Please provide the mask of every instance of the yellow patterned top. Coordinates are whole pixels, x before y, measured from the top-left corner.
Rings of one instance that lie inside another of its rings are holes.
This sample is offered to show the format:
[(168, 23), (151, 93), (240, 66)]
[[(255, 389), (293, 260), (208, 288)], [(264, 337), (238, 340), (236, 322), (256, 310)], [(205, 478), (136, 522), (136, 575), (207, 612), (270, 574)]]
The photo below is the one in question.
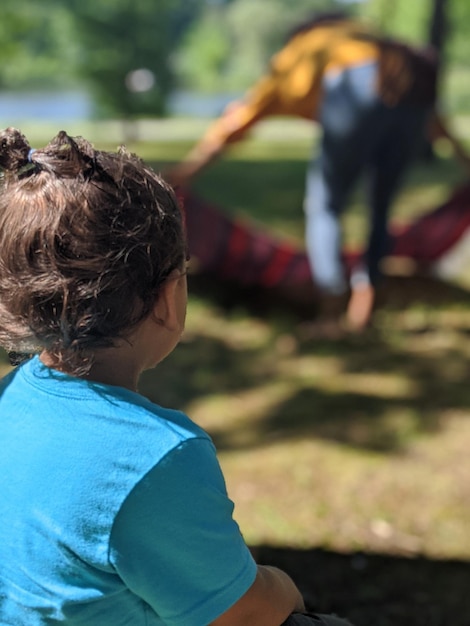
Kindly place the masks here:
[(392, 104), (400, 99), (409, 88), (413, 79), (412, 68), (406, 60), (406, 46), (382, 40), (363, 24), (350, 20), (319, 25), (296, 35), (272, 58), (269, 72), (253, 86), (242, 101), (228, 107), (226, 111), (208, 130), (205, 140), (226, 144), (238, 141), (254, 123), (268, 116), (295, 116), (313, 120), (317, 118), (324, 74), (341, 70), (347, 67), (371, 61), (379, 61), (379, 80), (385, 89), (378, 88), (384, 100)]

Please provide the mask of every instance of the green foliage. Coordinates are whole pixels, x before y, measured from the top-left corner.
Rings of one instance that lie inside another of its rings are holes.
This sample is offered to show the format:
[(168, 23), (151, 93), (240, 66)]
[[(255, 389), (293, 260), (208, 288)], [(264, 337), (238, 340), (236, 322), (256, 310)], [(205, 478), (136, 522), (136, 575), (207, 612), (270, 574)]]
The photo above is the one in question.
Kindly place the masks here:
[(460, 65), (464, 65), (468, 68), (468, 60), (470, 53), (470, 41), (468, 35), (468, 26), (470, 23), (470, 4), (465, 0), (454, 0), (449, 5), (449, 11), (448, 22), (449, 34), (448, 51), (449, 59)]
[(71, 84), (79, 55), (79, 47), (73, 36), (73, 18), (68, 8), (49, 0), (45, 0), (39, 4), (31, 0), (2, 0), (2, 18), (0, 22), (0, 48), (2, 55), (2, 62), (0, 66), (0, 87), (5, 89), (40, 88), (52, 88)]
[[(2, 19), (0, 23), (0, 49), (4, 58), (0, 70), (0, 85), (3, 89), (64, 87), (86, 82), (105, 114), (127, 118), (139, 115), (157, 115), (163, 112), (165, 100), (171, 85), (171, 73), (169, 59), (178, 39), (174, 34), (180, 32), (186, 22), (196, 16), (199, 9), (197, 0), (159, 0), (158, 4), (151, 0), (70, 0), (66, 3), (56, 0), (48, 0), (38, 3), (33, 0), (2, 0)], [(131, 91), (126, 86), (126, 78), (131, 71), (145, 69), (155, 77), (154, 85), (146, 91)]]
[[(470, 54), (470, 41), (468, 37), (468, 25), (470, 21), (470, 5), (467, 0), (446, 0), (444, 7), (447, 21), (443, 53), (442, 74), (441, 84), (442, 88), (441, 98), (444, 108), (452, 113), (468, 111), (470, 107), (470, 90), (467, 79), (462, 79), (467, 73), (467, 60)], [(410, 2), (406, 0), (365, 0), (360, 11), (383, 31), (389, 34), (417, 44), (426, 44), (429, 40), (429, 33), (435, 0), (414, 0)]]
[[(0, 88), (4, 90), (65, 88), (86, 84), (100, 106), (102, 115), (125, 118), (164, 114), (166, 97), (174, 85), (207, 92), (244, 91), (265, 71), (271, 56), (281, 45), (291, 27), (315, 12), (341, 9), (357, 13), (369, 19), (387, 33), (417, 43), (427, 42), (434, 0), (358, 0), (350, 2), (335, 0), (202, 0), (44, 0), (2, 0), (2, 19), (0, 23), (0, 47), (2, 62), (0, 66)], [(470, 21), (470, 5), (467, 0), (447, 0), (449, 28), (446, 49), (446, 70), (465, 65), (470, 51), (467, 27)], [(131, 91), (125, 86), (128, 73), (142, 68), (155, 76), (154, 84), (144, 91)], [(458, 84), (458, 107), (467, 106), (470, 96), (462, 85)]]
[(209, 4), (199, 20), (195, 21), (188, 29), (175, 60), (174, 68), (182, 86), (208, 91), (227, 91), (244, 90), (265, 71), (271, 56), (282, 44), (291, 27), (317, 11), (334, 10), (345, 6), (333, 0), (297, 0), (294, 7), (290, 0), (235, 0), (230, 3)]
[[(229, 7), (227, 14), (227, 22), (229, 26), (233, 45), (232, 52), (227, 64), (228, 76), (235, 87), (242, 87), (248, 85), (255, 80), (265, 71), (271, 55), (279, 46), (285, 33), (285, 26), (286, 8), (283, 2), (278, 0), (259, 0), (255, 3), (245, 0), (240, 0)], [(251, 28), (246, 28), (249, 23)]]
[(204, 13), (201, 19), (190, 26), (184, 38), (181, 50), (175, 54), (174, 68), (178, 75), (180, 81), (185, 87), (210, 91), (216, 91), (220, 88), (219, 78), (223, 71), (230, 53), (230, 47), (227, 28), (219, 7), (209, 7)]
[[(435, 0), (387, 0), (366, 0), (362, 5), (361, 10), (362, 14), (370, 19), (384, 32), (418, 44), (425, 44), (429, 39), (429, 32), (434, 4)], [(467, 0), (447, 0), (444, 5), (447, 19), (447, 36), (445, 50), (447, 60), (451, 63), (465, 63), (470, 53), (470, 41), (468, 37), (468, 25), (470, 21), (470, 5)]]
[(432, 4), (429, 0), (415, 0), (412, 2), (405, 0), (369, 0), (362, 5), (361, 13), (383, 32), (390, 35), (401, 38), (407, 41), (421, 44), (427, 41), (429, 24), (431, 14)]
[[(169, 0), (160, 0), (157, 6), (153, 0), (76, 0), (73, 6), (77, 30), (82, 46), (83, 55), (81, 65), (82, 75), (86, 78), (106, 113), (118, 112), (125, 118), (144, 114), (157, 115), (163, 112), (165, 99), (170, 86), (170, 74), (167, 59), (168, 52), (171, 48), (171, 43), (168, 38), (168, 15), (173, 3)], [(154, 77), (155, 81), (146, 91), (132, 91), (126, 85), (126, 80), (132, 71), (144, 69)]]

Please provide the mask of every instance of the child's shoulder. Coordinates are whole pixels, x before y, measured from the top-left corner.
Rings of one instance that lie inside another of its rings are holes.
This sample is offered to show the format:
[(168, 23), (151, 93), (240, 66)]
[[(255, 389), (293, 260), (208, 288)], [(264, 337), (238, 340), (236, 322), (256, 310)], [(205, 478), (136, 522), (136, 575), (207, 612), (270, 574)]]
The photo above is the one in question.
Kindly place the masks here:
[(102, 431), (106, 430), (110, 436), (114, 436), (117, 442), (126, 439), (129, 443), (133, 440), (133, 447), (140, 450), (142, 455), (144, 450), (154, 451), (158, 449), (163, 455), (191, 440), (203, 440), (213, 445), (209, 435), (186, 414), (180, 410), (163, 406), (140, 394), (132, 392), (122, 388), (110, 388), (102, 390), (98, 389), (97, 394), (98, 398), (96, 407), (98, 419), (103, 423)]
[(185, 413), (181, 410), (165, 407), (149, 400), (143, 396), (138, 396), (139, 401), (135, 406), (138, 412), (143, 411), (147, 414), (150, 424), (156, 424), (172, 432), (176, 435), (184, 439), (198, 438), (209, 439), (209, 435), (199, 426)]
[[(47, 423), (53, 431), (72, 441), (81, 441), (83, 446), (96, 444), (99, 438), (106, 438), (109, 444), (120, 447), (124, 441), (132, 448), (132, 441), (139, 450), (159, 448), (169, 450), (190, 439), (210, 439), (206, 432), (196, 424), (182, 411), (161, 406), (140, 394), (121, 387), (101, 384), (70, 376), (44, 366), (36, 356), (13, 371), (2, 382), (2, 386), (11, 388), (7, 396), (13, 400), (35, 395), (34, 412), (30, 421), (40, 422), (43, 428)], [(25, 414), (33, 411), (25, 406)], [(51, 405), (55, 410), (51, 412)]]

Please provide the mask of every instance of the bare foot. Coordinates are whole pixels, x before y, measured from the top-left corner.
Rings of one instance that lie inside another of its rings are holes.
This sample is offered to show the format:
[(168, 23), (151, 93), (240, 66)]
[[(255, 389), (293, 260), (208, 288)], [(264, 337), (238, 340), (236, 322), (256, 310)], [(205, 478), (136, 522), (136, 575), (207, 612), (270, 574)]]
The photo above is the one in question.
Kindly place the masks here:
[(374, 304), (375, 292), (374, 288), (370, 285), (361, 284), (361, 285), (352, 290), (349, 302), (347, 308), (346, 319), (348, 327), (352, 332), (362, 332), (368, 325), (371, 319)]

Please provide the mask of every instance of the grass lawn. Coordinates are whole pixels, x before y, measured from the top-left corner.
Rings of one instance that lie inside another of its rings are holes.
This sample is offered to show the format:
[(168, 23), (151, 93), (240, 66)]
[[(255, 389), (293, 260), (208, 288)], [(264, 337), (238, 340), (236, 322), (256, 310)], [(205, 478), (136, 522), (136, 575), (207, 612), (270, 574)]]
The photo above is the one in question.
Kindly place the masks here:
[[(470, 461), (468, 453), (470, 390), (467, 378), (470, 344), (470, 305), (450, 301), (433, 309), (425, 302), (407, 309), (378, 311), (376, 331), (372, 335), (340, 342), (299, 343), (293, 332), (295, 321), (285, 317), (254, 319), (242, 307), (227, 314), (209, 300), (191, 299), (185, 342), (163, 365), (143, 378), (143, 390), (157, 401), (180, 406), (213, 434), (242, 529), (249, 543), (304, 547), (321, 546), (336, 550), (358, 549), (439, 557), (470, 557)], [(281, 126), (267, 129), (255, 139), (233, 150), (229, 158), (217, 163), (196, 182), (197, 192), (223, 207), (265, 224), (268, 229), (303, 240), (302, 198), (305, 162), (311, 150), (312, 132), (308, 126), (297, 125), (295, 139), (287, 142)], [(396, 205), (395, 218), (404, 221), (438, 204), (463, 176), (458, 166), (450, 159), (439, 159), (435, 164), (415, 167)], [(347, 242), (354, 245), (363, 239), (364, 225), (360, 189), (344, 222)]]
[[(184, 410), (213, 436), (242, 531), (250, 545), (303, 550), (322, 548), (339, 555), (357, 551), (394, 557), (424, 557), (432, 562), (441, 559), (470, 559), (470, 454), (470, 387), (468, 377), (470, 354), (470, 302), (449, 300), (433, 307), (425, 301), (407, 307), (379, 309), (373, 333), (338, 341), (299, 342), (295, 331), (296, 318), (279, 314), (260, 319), (249, 314), (243, 304), (227, 313), (209, 296), (190, 297), (186, 335), (180, 347), (161, 365), (143, 376), (140, 390), (152, 400)], [(314, 137), (309, 126), (299, 125), (268, 127), (206, 172), (195, 184), (196, 192), (230, 211), (265, 224), (266, 228), (303, 241), (302, 197), (305, 166)], [(440, 158), (434, 164), (416, 166), (396, 204), (395, 218), (404, 221), (438, 204), (464, 175), (452, 159)], [(173, 137), (160, 125), (161, 142), (154, 136), (130, 146), (160, 169), (179, 158), (191, 144), (192, 136)], [(358, 189), (345, 220), (346, 241), (358, 245), (363, 236), (362, 192)], [(95, 143), (106, 148), (116, 145), (100, 138)]]

